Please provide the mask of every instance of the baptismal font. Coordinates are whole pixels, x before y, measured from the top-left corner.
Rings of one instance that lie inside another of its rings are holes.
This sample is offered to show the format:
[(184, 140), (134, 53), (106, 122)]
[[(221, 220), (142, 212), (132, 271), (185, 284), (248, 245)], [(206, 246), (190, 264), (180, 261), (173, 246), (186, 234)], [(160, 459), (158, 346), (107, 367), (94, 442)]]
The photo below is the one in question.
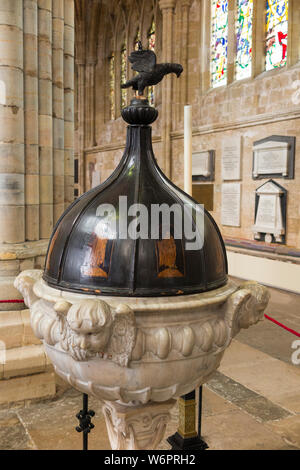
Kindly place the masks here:
[[(180, 64), (157, 64), (154, 52), (143, 50), (140, 43), (139, 49), (130, 55), (129, 60), (137, 74), (123, 86), (132, 88), (138, 92), (130, 105), (122, 110), (122, 117), (128, 123), (126, 148), (120, 163), (112, 175), (103, 183), (79, 197), (64, 213), (56, 224), (49, 244), (44, 271), (36, 270), (23, 271), (15, 280), (15, 285), (23, 295), (26, 305), (30, 308), (32, 329), (41, 340), (57, 374), (76, 389), (103, 401), (103, 410), (112, 449), (155, 449), (163, 439), (170, 412), (178, 397), (189, 393), (212, 377), (233, 337), (243, 328), (247, 328), (261, 320), (269, 298), (266, 288), (254, 282), (245, 282), (238, 286), (227, 278), (227, 261), (225, 247), (218, 227), (208, 212), (193, 199), (173, 184), (161, 171), (153, 154), (150, 125), (156, 120), (158, 113), (143, 95), (145, 86), (157, 85), (167, 73), (174, 73), (179, 77), (183, 70)], [(157, 217), (157, 208), (174, 208), (167, 228), (162, 216)], [(144, 210), (148, 218), (139, 216), (139, 223), (132, 224), (133, 207), (140, 215)], [(195, 240), (184, 229), (188, 221), (191, 225)], [(130, 217), (123, 218), (125, 211)]]

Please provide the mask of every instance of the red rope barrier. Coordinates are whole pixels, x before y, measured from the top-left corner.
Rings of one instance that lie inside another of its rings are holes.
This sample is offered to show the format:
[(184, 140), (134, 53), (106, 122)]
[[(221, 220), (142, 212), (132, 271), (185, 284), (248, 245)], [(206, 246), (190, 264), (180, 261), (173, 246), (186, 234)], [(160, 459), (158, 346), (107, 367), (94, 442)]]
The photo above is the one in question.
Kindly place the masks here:
[(23, 300), (19, 299), (12, 299), (8, 300), (0, 300), (0, 303), (24, 303), (24, 300), (22, 299)]
[(274, 323), (279, 326), (293, 334), (298, 337), (300, 337), (300, 333), (299, 333), (292, 329), (284, 325), (273, 318), (265, 314), (264, 313), (265, 318), (266, 318)]

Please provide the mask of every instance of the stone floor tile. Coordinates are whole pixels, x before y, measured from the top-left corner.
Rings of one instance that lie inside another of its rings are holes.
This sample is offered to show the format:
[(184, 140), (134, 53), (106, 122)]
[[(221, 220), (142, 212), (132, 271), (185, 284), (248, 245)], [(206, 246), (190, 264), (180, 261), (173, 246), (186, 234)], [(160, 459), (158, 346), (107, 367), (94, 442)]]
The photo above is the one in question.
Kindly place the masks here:
[[(230, 347), (228, 353), (227, 362), (225, 353), (225, 361), (220, 366), (219, 371), (230, 378), (281, 406), (285, 403), (284, 408), (292, 412), (297, 412), (300, 403), (289, 401), (289, 396), (294, 396), (299, 394), (300, 384), (300, 367), (287, 364), (282, 361), (278, 360), (237, 341), (234, 341)], [(253, 362), (253, 357), (257, 357), (257, 362)], [(249, 362), (246, 361), (248, 356)]]
[(254, 418), (239, 410), (234, 413), (225, 413), (211, 416), (207, 416), (203, 418), (202, 432), (203, 438), (208, 444), (210, 449), (221, 450), (275, 450), (280, 449), (286, 446), (286, 442), (277, 434), (269, 429), (263, 424), (257, 422)]
[[(76, 415), (82, 407), (82, 394), (74, 390), (69, 390), (63, 397), (58, 400), (29, 407), (19, 411), (19, 414), (27, 430), (33, 441), (39, 450), (78, 450), (82, 449), (82, 434), (77, 432), (74, 428), (79, 424)], [(89, 401), (89, 407), (94, 410), (96, 414), (92, 421), (95, 427), (91, 432), (89, 436), (89, 448), (94, 450), (101, 449), (110, 449), (109, 443), (106, 431), (101, 402), (97, 399), (91, 398)]]
[(260, 421), (265, 421), (282, 419), (292, 414), (285, 409), (275, 404), (266, 398), (247, 388), (243, 385), (239, 383), (219, 372), (216, 372), (215, 376), (208, 382), (207, 387), (223, 397), (228, 402), (233, 403), (243, 410), (256, 418)]
[(33, 448), (32, 444), (29, 437), (26, 432), (16, 413), (12, 412), (0, 412), (0, 450), (28, 450)]
[(224, 413), (232, 413), (238, 410), (228, 401), (210, 389), (206, 383), (203, 387), (202, 404), (202, 416), (209, 416), (218, 415)]
[(293, 445), (300, 448), (300, 415), (295, 415), (297, 416), (292, 416), (282, 420), (273, 422), (268, 424), (269, 428), (279, 434), (288, 444)]

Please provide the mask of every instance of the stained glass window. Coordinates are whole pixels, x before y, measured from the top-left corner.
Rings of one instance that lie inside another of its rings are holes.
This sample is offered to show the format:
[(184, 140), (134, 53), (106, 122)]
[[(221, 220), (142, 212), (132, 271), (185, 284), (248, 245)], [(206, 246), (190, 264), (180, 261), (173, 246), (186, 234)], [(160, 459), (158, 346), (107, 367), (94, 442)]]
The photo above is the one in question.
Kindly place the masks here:
[[(124, 43), (121, 50), (121, 82), (122, 84), (126, 82), (127, 78), (127, 50), (126, 43)], [(125, 107), (127, 103), (127, 89), (121, 89), (121, 109)]]
[(287, 60), (287, 48), (288, 26), (288, 0), (266, 0), (266, 70), (271, 70), (285, 65)]
[[(151, 26), (148, 32), (148, 49), (154, 51), (155, 51), (156, 41), (156, 28), (154, 18), (153, 18)], [(154, 98), (155, 100), (154, 93), (154, 86), (150, 86), (149, 88), (148, 86), (148, 99), (150, 106), (154, 106)]]
[(113, 120), (115, 119), (115, 57), (113, 53), (109, 59), (109, 80), (110, 96), (109, 94), (110, 102), (110, 119)]
[(252, 31), (253, 9), (253, 0), (237, 0), (236, 34), (236, 79), (242, 79), (247, 78), (251, 76), (252, 56)]
[(213, 87), (216, 87), (226, 85), (227, 81), (227, 60), (228, 38), (228, 0), (212, 0), (211, 3), (211, 82)]

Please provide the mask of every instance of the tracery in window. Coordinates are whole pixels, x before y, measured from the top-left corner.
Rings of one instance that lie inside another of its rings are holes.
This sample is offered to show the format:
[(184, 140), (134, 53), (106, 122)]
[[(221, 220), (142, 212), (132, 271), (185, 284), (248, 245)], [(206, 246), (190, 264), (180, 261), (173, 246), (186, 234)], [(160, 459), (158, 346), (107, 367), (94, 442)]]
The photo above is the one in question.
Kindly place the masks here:
[(253, 0), (237, 0), (236, 32), (236, 79), (238, 80), (250, 77), (251, 76), (252, 60), (252, 32), (253, 10)]
[(227, 61), (228, 39), (228, 0), (212, 0), (211, 3), (211, 83), (213, 87), (216, 87), (226, 85), (227, 81)]
[[(148, 32), (148, 49), (154, 51), (155, 51), (156, 41), (156, 27), (155, 23), (154, 18), (153, 18), (151, 26)], [(155, 98), (154, 93), (154, 86), (150, 86), (149, 88), (148, 86), (148, 99), (150, 106), (154, 106), (154, 102)]]
[(271, 70), (285, 65), (287, 61), (287, 49), (288, 27), (288, 0), (266, 0), (266, 15), (265, 19), (266, 25), (266, 70)]
[[(123, 43), (123, 45), (121, 49), (121, 69), (120, 73), (121, 77), (121, 83), (125, 83), (127, 79), (127, 50), (126, 43)], [(127, 103), (127, 89), (121, 89), (121, 109), (125, 107)]]
[(112, 53), (109, 59), (109, 89), (110, 109), (110, 119), (113, 120), (115, 119), (115, 58), (114, 53)]

